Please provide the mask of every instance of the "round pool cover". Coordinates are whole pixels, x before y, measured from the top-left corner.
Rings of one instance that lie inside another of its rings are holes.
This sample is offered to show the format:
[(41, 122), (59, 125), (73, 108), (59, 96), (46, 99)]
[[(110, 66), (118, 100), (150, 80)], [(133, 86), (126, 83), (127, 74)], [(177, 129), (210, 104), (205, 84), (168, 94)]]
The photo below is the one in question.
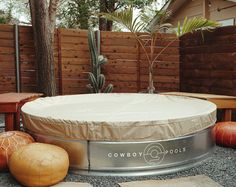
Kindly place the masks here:
[(214, 140), (211, 134), (211, 129), (216, 120), (216, 105), (207, 101), (185, 97), (171, 96), (155, 94), (82, 94), (80, 95), (61, 96), (41, 98), (31, 102), (26, 103), (22, 108), (23, 123), (26, 130), (35, 136), (38, 141), (50, 143), (58, 145), (64, 148), (68, 151), (70, 158), (70, 166), (81, 173), (93, 174), (120, 175), (139, 175), (173, 172), (193, 165), (197, 162), (207, 157), (214, 146)]

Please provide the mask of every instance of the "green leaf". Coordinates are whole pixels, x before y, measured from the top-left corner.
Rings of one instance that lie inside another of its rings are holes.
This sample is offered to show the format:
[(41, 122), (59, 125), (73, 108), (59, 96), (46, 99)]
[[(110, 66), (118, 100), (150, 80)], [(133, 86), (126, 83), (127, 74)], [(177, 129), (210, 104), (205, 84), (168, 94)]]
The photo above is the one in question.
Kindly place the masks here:
[(195, 17), (191, 19), (188, 19), (187, 16), (184, 20), (183, 24), (181, 25), (179, 21), (178, 24), (176, 34), (179, 37), (187, 33), (192, 32), (199, 30), (210, 30), (216, 27), (220, 26), (220, 24), (218, 22), (205, 19), (206, 18), (201, 18)]
[(116, 23), (120, 24), (130, 31), (133, 32), (138, 32), (138, 30), (133, 30), (136, 28), (140, 28), (140, 26), (135, 24), (139, 24), (137, 21), (133, 22), (133, 8), (131, 7), (128, 8), (123, 10), (118, 12), (119, 11), (117, 11), (110, 13), (101, 13), (102, 16), (107, 19), (113, 21), (118, 22)]
[(105, 88), (104, 93), (111, 93), (113, 90), (113, 86), (114, 85), (110, 84)]
[(90, 93), (94, 93), (94, 90), (91, 84), (88, 84), (85, 86), (89, 89)]
[(98, 53), (97, 51), (95, 38), (94, 31), (92, 30), (88, 30), (88, 40), (90, 53), (91, 59), (92, 64), (95, 65), (97, 64), (97, 59)]
[(90, 72), (89, 71), (88, 76), (91, 86), (93, 87), (95, 93), (98, 93), (99, 89), (98, 91), (98, 84), (96, 79), (94, 75)]
[[(148, 26), (147, 28), (149, 32), (153, 34), (153, 33), (160, 32), (164, 32), (173, 27), (172, 24), (171, 24), (167, 22), (170, 17), (171, 17), (172, 13), (171, 11), (167, 10), (158, 10), (160, 11), (155, 11), (155, 16), (148, 19), (146, 18)], [(148, 15), (144, 16), (146, 14), (144, 13), (143, 13), (144, 15), (141, 16), (148, 17)]]
[(102, 90), (105, 84), (105, 76), (102, 74), (100, 74), (98, 78), (98, 86), (99, 90)]

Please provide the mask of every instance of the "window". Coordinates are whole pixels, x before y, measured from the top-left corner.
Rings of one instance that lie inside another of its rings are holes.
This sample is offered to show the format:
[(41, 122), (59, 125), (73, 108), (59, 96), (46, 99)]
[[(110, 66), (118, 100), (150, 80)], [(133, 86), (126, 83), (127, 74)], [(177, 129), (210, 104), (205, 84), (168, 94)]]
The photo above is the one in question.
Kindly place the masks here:
[(217, 21), (222, 25), (220, 26), (230, 26), (235, 24), (235, 22), (234, 18), (232, 18), (230, 19), (221, 20)]

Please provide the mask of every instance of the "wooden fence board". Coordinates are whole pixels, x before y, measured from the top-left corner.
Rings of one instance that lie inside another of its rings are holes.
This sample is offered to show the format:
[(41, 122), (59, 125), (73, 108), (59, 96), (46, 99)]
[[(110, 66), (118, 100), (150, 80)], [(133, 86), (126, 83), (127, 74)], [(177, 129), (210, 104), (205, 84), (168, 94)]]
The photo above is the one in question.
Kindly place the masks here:
[(73, 29), (64, 29), (60, 28), (61, 36), (77, 37), (79, 36), (80, 37), (87, 38), (88, 34), (88, 31), (87, 30)]
[(0, 38), (3, 39), (9, 39), (13, 40), (14, 38), (14, 36), (12, 32), (8, 32), (2, 31), (0, 29)]
[[(109, 32), (101, 32), (101, 53), (108, 58), (108, 63), (101, 68), (106, 77), (106, 83), (110, 83), (114, 84), (114, 92), (136, 92), (146, 88), (148, 77), (148, 63), (146, 63), (146, 58), (138, 44), (131, 33)], [(91, 65), (90, 58), (87, 35), (87, 31), (71, 29), (59, 29), (55, 32), (54, 51), (56, 76), (58, 85), (62, 94), (67, 94), (88, 93), (86, 86), (88, 83), (88, 76), (87, 72), (91, 70)], [(24, 26), (20, 26), (19, 31), (20, 60), (21, 76), (21, 83), (22, 91), (28, 91), (32, 92), (37, 90), (36, 79), (37, 65), (35, 61), (35, 53), (32, 27)], [(171, 91), (178, 91), (179, 87), (179, 41), (176, 40), (158, 58), (159, 63), (155, 66), (154, 73), (155, 84), (162, 90)], [(15, 90), (15, 71), (14, 26), (0, 26), (0, 33), (3, 37), (0, 41), (0, 68), (6, 69), (5, 73), (0, 73), (0, 80), (10, 85), (5, 87), (10, 91)], [(174, 39), (174, 35), (168, 34), (163, 38), (158, 38), (157, 41), (156, 53), (160, 52), (162, 48)], [(0, 92), (7, 91), (0, 87)]]
[(2, 25), (0, 24), (0, 70), (0, 93), (3, 93), (11, 91), (15, 91), (16, 87), (15, 82), (15, 61), (14, 54), (15, 56), (14, 39), (14, 26), (10, 25)]
[(103, 69), (102, 67), (102, 72), (105, 74), (110, 74), (108, 73), (113, 74), (136, 74), (138, 69), (137, 68), (137, 67), (122, 66), (118, 66), (106, 65)]
[(1, 24), (0, 25), (0, 31), (13, 32), (14, 30), (14, 26), (13, 25)]
[[(157, 60), (162, 61), (174, 61), (179, 62), (179, 60), (180, 56), (178, 55), (174, 55), (170, 54), (166, 55), (167, 54), (162, 54), (158, 56)], [(142, 60), (146, 61), (147, 59), (145, 55), (143, 54), (140, 55), (140, 60)]]
[(14, 45), (14, 41), (12, 40), (4, 39), (0, 39), (0, 46), (3, 47), (12, 47), (13, 49)]
[(138, 43), (137, 45), (137, 41), (132, 38), (128, 39), (123, 39), (117, 38), (111, 39), (109, 40), (105, 38), (101, 38), (101, 46), (115, 46), (113, 47), (120, 46), (124, 46), (137, 47)]
[(102, 53), (107, 53), (105, 52), (111, 53), (109, 52), (116, 53), (125, 53), (123, 54), (129, 53), (137, 55), (137, 51), (138, 49), (137, 47), (127, 46), (101, 46), (101, 49)]
[(124, 66), (133, 67), (137, 67), (138, 60), (136, 59), (108, 59), (108, 63), (105, 65), (111, 65), (122, 66), (120, 67)]
[[(175, 76), (179, 76), (179, 70), (177, 69), (178, 70), (168, 69), (155, 68), (153, 72), (154, 75), (160, 75)], [(149, 72), (147, 68), (141, 68), (141, 74), (146, 75), (148, 75)]]
[(64, 65), (85, 65), (90, 64), (90, 58), (75, 58), (77, 59), (71, 58), (62, 57), (61, 59)]
[(187, 47), (184, 49), (184, 53), (187, 54), (198, 54), (207, 53), (205, 54), (214, 53), (228, 53), (235, 52), (236, 44), (236, 43), (232, 43), (234, 44), (225, 44), (220, 46), (222, 47), (219, 47), (219, 44), (215, 44), (210, 47), (207, 45), (201, 46)]
[(61, 40), (62, 44), (67, 43), (71, 43), (76, 44), (74, 43), (84, 45), (88, 45), (88, 39), (87, 38), (75, 37), (74, 37), (65, 36), (61, 37)]
[(236, 82), (234, 82), (236, 75), (236, 70), (235, 66), (236, 62), (236, 26), (226, 27), (219, 28), (212, 32), (206, 33), (204, 42), (199, 40), (200, 36), (200, 33), (190, 34), (185, 36), (181, 38), (181, 52), (180, 75), (181, 91), (192, 92), (198, 92), (207, 93), (228, 95), (232, 95), (236, 96)]
[(220, 45), (223, 44), (231, 44), (236, 42), (236, 34), (229, 34), (231, 35), (226, 35), (218, 36), (216, 41), (214, 38), (215, 38), (214, 35), (209, 35), (203, 39), (199, 37), (196, 37), (191, 39), (189, 38), (184, 40), (183, 44), (182, 42), (182, 47), (192, 47), (207, 44), (205, 45), (214, 44)]
[(63, 50), (61, 56), (63, 58), (88, 58), (89, 60), (90, 56), (89, 54), (88, 51), (87, 52), (81, 51), (75, 51)]
[(69, 43), (64, 43), (61, 47), (62, 50), (74, 50), (75, 51), (84, 50), (88, 52), (89, 50), (88, 45), (81, 44), (75, 43), (71, 43), (67, 44)]
[(20, 26), (19, 31), (20, 34), (24, 33), (23, 34), (29, 33), (28, 34), (32, 35), (33, 29), (32, 27), (26, 26)]
[(15, 67), (15, 63), (13, 60), (12, 62), (8, 61), (0, 61), (0, 70), (3, 71), (5, 69), (14, 69)]

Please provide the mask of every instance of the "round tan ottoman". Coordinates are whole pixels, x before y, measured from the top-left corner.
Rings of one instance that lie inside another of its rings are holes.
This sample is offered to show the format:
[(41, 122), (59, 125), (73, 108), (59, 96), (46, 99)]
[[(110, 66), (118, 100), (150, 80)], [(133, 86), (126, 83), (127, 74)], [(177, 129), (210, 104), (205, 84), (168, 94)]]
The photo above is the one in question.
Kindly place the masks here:
[(22, 184), (26, 186), (32, 186), (37, 187), (50, 186), (57, 183), (63, 179), (66, 175), (68, 171), (69, 165), (69, 160), (67, 152), (63, 149), (57, 146), (48, 144), (38, 143), (33, 143), (26, 146), (22, 147), (13, 153), (10, 159), (9, 163), (9, 167), (10, 171), (15, 178)]
[(4, 132), (0, 133), (0, 171), (3, 170), (7, 169), (8, 162), (13, 152), (21, 147), (34, 142), (34, 140), (29, 134), (19, 131), (6, 131), (8, 132)]

